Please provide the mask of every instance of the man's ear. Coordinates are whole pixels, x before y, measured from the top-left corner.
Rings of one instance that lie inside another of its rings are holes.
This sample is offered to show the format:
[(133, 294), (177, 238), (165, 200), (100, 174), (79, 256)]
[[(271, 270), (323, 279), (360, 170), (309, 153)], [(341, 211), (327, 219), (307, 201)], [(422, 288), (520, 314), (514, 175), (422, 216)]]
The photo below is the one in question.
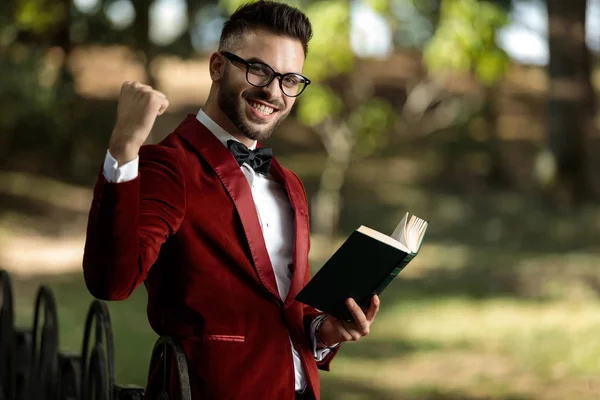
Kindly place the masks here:
[(224, 73), (225, 67), (225, 61), (224, 57), (217, 52), (213, 52), (209, 60), (209, 70), (211, 78), (213, 82), (219, 82), (222, 78)]

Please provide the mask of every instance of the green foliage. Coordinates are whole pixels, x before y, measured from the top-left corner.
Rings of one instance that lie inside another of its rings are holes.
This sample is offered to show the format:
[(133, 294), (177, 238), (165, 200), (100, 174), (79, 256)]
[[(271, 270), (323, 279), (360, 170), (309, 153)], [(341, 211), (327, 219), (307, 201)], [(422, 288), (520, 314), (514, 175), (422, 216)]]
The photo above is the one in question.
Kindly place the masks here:
[(313, 127), (322, 123), (327, 117), (335, 117), (339, 115), (343, 109), (343, 103), (340, 97), (336, 94), (328, 87), (324, 85), (315, 85), (303, 93), (302, 97), (297, 106), (298, 117), (305, 125)]
[(41, 0), (23, 0), (18, 3), (16, 14), (17, 23), (24, 29), (32, 31), (39, 34), (46, 33), (66, 19), (69, 11), (63, 2), (53, 2)]
[(311, 22), (313, 29), (313, 38), (309, 45), (309, 55), (305, 65), (304, 72), (311, 80), (319, 82), (353, 70), (353, 54), (350, 43), (350, 4), (345, 0), (332, 0), (312, 3), (304, 9)]
[(380, 13), (388, 13), (390, 9), (390, 0), (364, 0), (365, 4), (372, 8), (375, 12)]
[(496, 38), (497, 31), (508, 24), (507, 12), (497, 5), (487, 1), (469, 0), (442, 0), (440, 23), (432, 39), (425, 48), (424, 55), (425, 62), (433, 74), (442, 74), (448, 72), (473, 73), (484, 85), (492, 85), (504, 76), (509, 65), (508, 55), (497, 45)]
[[(237, 8), (245, 4), (252, 3), (256, 2), (258, 0), (219, 0), (219, 4), (227, 16), (231, 14), (231, 13), (235, 12)], [(300, 2), (297, 0), (286, 0), (285, 3), (289, 5), (297, 7), (300, 6)]]
[(257, 0), (219, 0), (219, 4), (224, 11), (224, 13), (228, 15), (234, 12), (237, 8), (246, 3), (252, 3), (256, 1)]
[(357, 150), (364, 154), (370, 153), (378, 148), (383, 142), (384, 135), (391, 130), (393, 124), (395, 115), (394, 110), (388, 101), (380, 98), (374, 97), (359, 107), (351, 116), (349, 121), (352, 128), (358, 133)]

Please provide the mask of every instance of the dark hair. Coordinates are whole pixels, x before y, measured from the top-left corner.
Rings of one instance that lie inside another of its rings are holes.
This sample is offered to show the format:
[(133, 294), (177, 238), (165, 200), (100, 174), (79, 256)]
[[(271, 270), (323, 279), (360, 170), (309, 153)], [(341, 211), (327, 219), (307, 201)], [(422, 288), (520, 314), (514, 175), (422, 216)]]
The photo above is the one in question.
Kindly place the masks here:
[(230, 49), (234, 47), (235, 42), (248, 33), (255, 30), (262, 29), (275, 34), (287, 36), (301, 42), (306, 56), (308, 52), (308, 43), (312, 37), (312, 26), (307, 16), (300, 10), (284, 3), (268, 0), (260, 0), (255, 2), (246, 4), (239, 7), (230, 17), (225, 23), (222, 30), (219, 45), (219, 50)]

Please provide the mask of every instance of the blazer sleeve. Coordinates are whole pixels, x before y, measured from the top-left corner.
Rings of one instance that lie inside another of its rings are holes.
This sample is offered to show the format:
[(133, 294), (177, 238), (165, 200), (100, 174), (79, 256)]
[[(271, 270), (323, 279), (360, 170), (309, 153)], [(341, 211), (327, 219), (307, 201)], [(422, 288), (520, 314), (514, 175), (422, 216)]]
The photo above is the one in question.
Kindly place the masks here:
[[(305, 331), (308, 336), (309, 343), (312, 343), (313, 338), (309, 337), (312, 333), (311, 325), (313, 320), (319, 316), (324, 314), (323, 313), (307, 305), (303, 305), (304, 311), (304, 327)], [(330, 371), (330, 365), (333, 359), (339, 350), (341, 345), (331, 349), (327, 355), (320, 361), (316, 361), (318, 369), (326, 371)]]
[(186, 206), (186, 194), (183, 170), (180, 164), (181, 157), (176, 149), (155, 145), (146, 145), (140, 150), (139, 173), (135, 180), (119, 183), (111, 183), (100, 173), (95, 186), (88, 222), (83, 260), (83, 271), (87, 288), (94, 297), (105, 300), (122, 300), (127, 298), (145, 279), (151, 267), (157, 259), (162, 244), (179, 229), (185, 214)]

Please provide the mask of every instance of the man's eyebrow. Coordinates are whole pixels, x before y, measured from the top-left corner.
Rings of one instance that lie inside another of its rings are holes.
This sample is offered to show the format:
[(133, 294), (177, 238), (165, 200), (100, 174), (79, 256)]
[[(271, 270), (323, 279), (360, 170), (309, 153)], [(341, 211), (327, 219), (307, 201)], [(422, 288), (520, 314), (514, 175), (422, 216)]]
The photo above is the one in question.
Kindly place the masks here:
[[(266, 65), (267, 65), (272, 68), (267, 62), (263, 60), (258, 57), (252, 57), (245, 60), (248, 62), (258, 63), (262, 63)], [(300, 73), (292, 72), (289, 73), (293, 73), (301, 75)]]
[(252, 57), (247, 59), (246, 60), (246, 61), (251, 62), (257, 62), (265, 64), (269, 64), (265, 61), (257, 57)]

